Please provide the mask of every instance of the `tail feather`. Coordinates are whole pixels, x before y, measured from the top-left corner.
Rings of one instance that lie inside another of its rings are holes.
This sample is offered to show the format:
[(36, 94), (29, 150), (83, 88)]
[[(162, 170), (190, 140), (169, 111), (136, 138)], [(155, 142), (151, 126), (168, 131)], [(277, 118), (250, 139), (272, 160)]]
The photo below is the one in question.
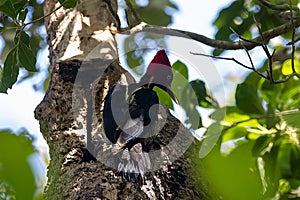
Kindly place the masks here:
[(128, 152), (128, 149), (123, 150), (120, 159), (117, 164), (119, 175), (123, 176), (126, 180), (133, 182), (136, 182), (140, 184), (142, 183), (145, 172), (150, 169), (151, 165), (150, 159), (148, 153), (142, 151), (142, 147), (140, 143), (136, 143)]

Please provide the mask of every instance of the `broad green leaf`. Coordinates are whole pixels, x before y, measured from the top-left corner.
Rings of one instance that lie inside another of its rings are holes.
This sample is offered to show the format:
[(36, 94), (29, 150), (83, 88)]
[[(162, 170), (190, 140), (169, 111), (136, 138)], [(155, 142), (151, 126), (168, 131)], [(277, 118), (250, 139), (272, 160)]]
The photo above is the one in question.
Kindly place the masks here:
[(289, 125), (297, 128), (300, 128), (300, 112), (295, 113), (289, 114), (283, 116), (283, 117)]
[(33, 199), (36, 188), (35, 182), (34, 175), (29, 162), (28, 163), (29, 158), (35, 151), (32, 144), (32, 140), (29, 139), (28, 134), (22, 133), (18, 135), (13, 134), (6, 130), (0, 132), (0, 161), (1, 165), (0, 170), (0, 180), (2, 180), (9, 184), (13, 189), (15, 193), (16, 199)]
[(208, 97), (206, 89), (205, 84), (204, 82), (198, 79), (190, 82), (189, 83), (192, 87), (196, 95), (198, 100), (198, 104), (201, 105), (202, 105), (202, 102), (207, 102), (206, 98)]
[(176, 73), (178, 73), (186, 79), (184, 80), (188, 80), (188, 70), (186, 65), (180, 61), (179, 60), (175, 62), (172, 66), (173, 74)]
[(57, 0), (64, 6), (62, 7), (69, 8), (74, 8), (76, 6), (77, 2), (77, 0)]
[(2, 4), (0, 6), (0, 11), (4, 13), (7, 16), (12, 17), (10, 18), (16, 19), (16, 11), (13, 4), (11, 0), (7, 0)]
[(248, 114), (263, 114), (264, 112), (263, 106), (262, 105), (262, 101), (258, 94), (256, 87), (253, 85), (248, 84), (246, 83), (242, 83), (237, 86), (235, 98), (236, 100), (237, 107), (241, 110)]
[(1, 78), (0, 83), (1, 83), (0, 88), (0, 92), (5, 93), (7, 93), (7, 89), (11, 89), (13, 84), (17, 81), (17, 79), (19, 72), (19, 68), (17, 64), (16, 55), (16, 50), (15, 48), (11, 50), (7, 56), (5, 61), (4, 64), (0, 78)]
[(28, 11), (28, 10), (29, 9), (25, 8), (23, 9), (19, 12), (18, 19), (19, 21), (23, 23), (25, 21)]
[(20, 42), (24, 44), (29, 47), (30, 43), (30, 38), (28, 34), (24, 31), (21, 31), (20, 34)]
[[(286, 60), (282, 65), (282, 74), (285, 75), (289, 75), (293, 73), (292, 66), (292, 60), (290, 59)], [(296, 72), (299, 73), (300, 73), (300, 61), (295, 59), (294, 60), (294, 67)]]
[(32, 51), (26, 44), (21, 41), (19, 45), (17, 47), (17, 54), (18, 60), (21, 66), (25, 68), (27, 70), (31, 72), (35, 72), (38, 70), (35, 67), (36, 62), (36, 58)]

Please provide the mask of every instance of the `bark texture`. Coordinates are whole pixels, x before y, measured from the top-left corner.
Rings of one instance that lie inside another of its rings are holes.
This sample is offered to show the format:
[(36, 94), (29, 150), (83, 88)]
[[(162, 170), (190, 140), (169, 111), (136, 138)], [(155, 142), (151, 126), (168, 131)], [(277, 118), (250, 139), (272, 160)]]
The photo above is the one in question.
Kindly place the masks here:
[[(173, 162), (168, 162), (156, 171), (147, 173), (143, 186), (123, 180), (121, 177), (115, 175), (115, 170), (109, 167), (99, 160), (95, 160), (87, 153), (87, 149), (99, 152), (101, 159), (105, 158), (105, 140), (102, 128), (102, 111), (103, 100), (109, 88), (121, 79), (131, 83), (132, 79), (129, 74), (124, 80), (125, 70), (120, 67), (117, 57), (117, 47), (113, 33), (120, 26), (117, 14), (117, 0), (80, 0), (76, 8), (72, 9), (60, 8), (46, 19), (46, 25), (50, 55), (51, 71), (51, 80), (50, 85), (43, 100), (36, 109), (35, 116), (40, 122), (42, 132), (49, 146), (51, 160), (48, 173), (48, 182), (45, 193), (45, 199), (175, 199), (207, 199), (205, 189), (200, 184), (200, 176), (195, 169), (194, 161), (191, 157), (197, 149), (198, 143), (194, 140), (189, 148), (180, 158)], [(175, 151), (181, 151), (180, 146), (170, 145), (177, 132), (181, 133), (176, 144), (184, 144), (192, 139), (188, 130), (183, 128), (178, 120), (167, 112), (160, 115), (168, 121), (160, 132), (157, 141), (162, 146), (168, 146), (163, 152), (170, 155)], [(45, 0), (45, 13), (53, 12), (60, 4), (54, 0)], [(93, 142), (89, 144), (90, 140), (97, 141), (97, 146)], [(87, 125), (90, 118), (92, 125)], [(93, 134), (91, 136), (87, 135), (87, 131)]]

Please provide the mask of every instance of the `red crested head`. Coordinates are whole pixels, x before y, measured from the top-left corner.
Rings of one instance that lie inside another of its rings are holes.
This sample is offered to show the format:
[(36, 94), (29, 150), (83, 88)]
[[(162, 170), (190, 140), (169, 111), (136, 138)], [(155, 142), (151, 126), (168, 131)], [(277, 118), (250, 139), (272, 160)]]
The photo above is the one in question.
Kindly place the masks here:
[(146, 84), (151, 87), (155, 86), (155, 85), (166, 91), (177, 104), (179, 102), (178, 101), (174, 94), (171, 90), (171, 85), (173, 78), (172, 68), (169, 60), (164, 49), (158, 51), (153, 59), (150, 63), (144, 76), (142, 77), (141, 82), (143, 84), (147, 83)]
[(155, 75), (155, 73), (160, 71), (162, 67), (163, 66), (167, 66), (171, 68), (171, 65), (169, 60), (164, 49), (162, 49), (157, 52), (155, 56), (152, 60), (147, 69), (147, 72), (145, 73)]

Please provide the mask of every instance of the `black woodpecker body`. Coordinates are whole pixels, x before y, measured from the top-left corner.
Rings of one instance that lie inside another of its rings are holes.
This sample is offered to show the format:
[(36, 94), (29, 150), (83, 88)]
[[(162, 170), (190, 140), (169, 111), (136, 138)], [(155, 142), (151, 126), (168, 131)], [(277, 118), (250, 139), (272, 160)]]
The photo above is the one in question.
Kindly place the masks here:
[(156, 86), (159, 87), (167, 92), (173, 100), (177, 103), (177, 99), (171, 90), (171, 85), (173, 76), (170, 62), (164, 50), (159, 50), (149, 65), (145, 74), (141, 79), (139, 83), (129, 85), (129, 86), (117, 84), (111, 88), (105, 98), (103, 116), (103, 120), (104, 130), (107, 137), (114, 145), (112, 149), (114, 156), (116, 154), (115, 165), (121, 175), (127, 180), (141, 183), (143, 176), (146, 171), (151, 169), (151, 164), (146, 145), (147, 141), (156, 135), (155, 130), (158, 118), (158, 108), (159, 100), (157, 94), (152, 88)]

